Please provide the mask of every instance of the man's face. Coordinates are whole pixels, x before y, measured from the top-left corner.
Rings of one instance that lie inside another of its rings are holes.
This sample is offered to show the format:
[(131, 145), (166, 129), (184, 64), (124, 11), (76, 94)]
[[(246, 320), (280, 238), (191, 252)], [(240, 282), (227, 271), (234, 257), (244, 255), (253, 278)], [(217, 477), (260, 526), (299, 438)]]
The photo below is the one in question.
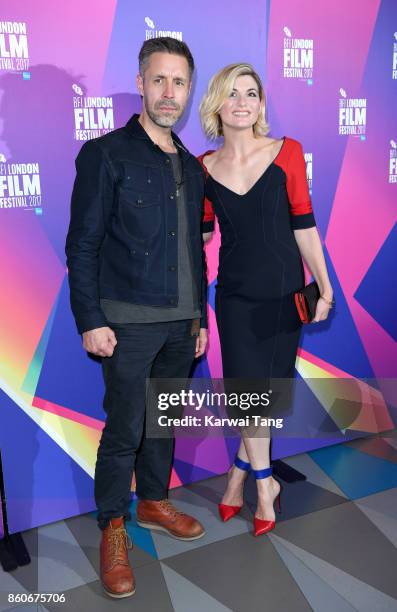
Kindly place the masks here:
[(143, 78), (138, 74), (137, 79), (137, 87), (143, 98), (144, 109), (152, 121), (160, 127), (172, 127), (183, 114), (191, 89), (191, 83), (188, 63), (185, 57), (165, 52), (155, 52), (150, 57)]

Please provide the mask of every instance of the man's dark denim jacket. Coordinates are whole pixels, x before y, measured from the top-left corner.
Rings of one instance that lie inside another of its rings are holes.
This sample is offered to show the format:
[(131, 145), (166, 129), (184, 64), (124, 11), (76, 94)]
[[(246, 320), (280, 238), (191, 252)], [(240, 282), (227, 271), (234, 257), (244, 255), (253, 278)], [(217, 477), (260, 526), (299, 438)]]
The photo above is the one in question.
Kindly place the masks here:
[[(71, 218), (66, 243), (66, 251), (72, 309), (79, 333), (109, 325), (100, 307), (101, 297), (145, 305), (175, 308), (178, 303), (178, 251), (176, 188), (170, 159), (149, 137), (138, 121), (138, 115), (134, 115), (124, 127), (85, 143), (76, 159), (76, 174), (71, 203)], [(185, 148), (174, 132), (172, 136), (181, 156), (187, 206), (188, 230), (192, 259), (192, 270), (198, 293), (202, 312), (201, 327), (207, 327), (207, 287), (206, 268), (202, 237), (202, 226), (205, 176), (200, 164)]]

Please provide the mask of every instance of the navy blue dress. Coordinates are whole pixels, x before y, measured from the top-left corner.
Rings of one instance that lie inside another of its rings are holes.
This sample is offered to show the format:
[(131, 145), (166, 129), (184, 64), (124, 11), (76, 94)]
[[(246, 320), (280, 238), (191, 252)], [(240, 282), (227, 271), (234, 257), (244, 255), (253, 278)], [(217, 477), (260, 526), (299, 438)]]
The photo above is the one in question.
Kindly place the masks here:
[(220, 340), (224, 378), (293, 378), (300, 334), (302, 325), (294, 302), (294, 292), (304, 287), (304, 268), (293, 230), (315, 226), (306, 176), (306, 167), (301, 144), (295, 140), (286, 137), (278, 154), (251, 189), (245, 195), (239, 195), (210, 176), (202, 161), (208, 152), (199, 157), (207, 174), (205, 212), (202, 231), (212, 231), (214, 227), (214, 215), (218, 219), (221, 236), (221, 242), (216, 290), (216, 316)]

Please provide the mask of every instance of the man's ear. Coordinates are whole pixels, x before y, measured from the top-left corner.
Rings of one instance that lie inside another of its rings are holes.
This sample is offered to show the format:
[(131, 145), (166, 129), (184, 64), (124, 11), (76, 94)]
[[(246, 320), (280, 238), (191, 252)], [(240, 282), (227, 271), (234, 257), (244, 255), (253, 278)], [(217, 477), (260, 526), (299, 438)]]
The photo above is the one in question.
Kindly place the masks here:
[(143, 95), (143, 79), (141, 75), (139, 73), (136, 77), (136, 84), (139, 92), (142, 97)]

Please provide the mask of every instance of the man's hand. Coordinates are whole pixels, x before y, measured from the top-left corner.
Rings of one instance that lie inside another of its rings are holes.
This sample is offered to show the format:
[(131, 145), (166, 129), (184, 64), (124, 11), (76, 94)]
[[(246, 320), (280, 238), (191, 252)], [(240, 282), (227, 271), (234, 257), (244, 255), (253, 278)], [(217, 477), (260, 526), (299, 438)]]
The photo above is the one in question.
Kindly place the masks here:
[(206, 349), (207, 344), (208, 340), (207, 329), (205, 328), (200, 328), (199, 334), (196, 340), (196, 343), (195, 358), (197, 358), (203, 355)]
[(87, 331), (82, 334), (83, 342), (83, 346), (85, 350), (96, 355), (104, 357), (111, 357), (117, 342), (114, 332), (108, 326)]

